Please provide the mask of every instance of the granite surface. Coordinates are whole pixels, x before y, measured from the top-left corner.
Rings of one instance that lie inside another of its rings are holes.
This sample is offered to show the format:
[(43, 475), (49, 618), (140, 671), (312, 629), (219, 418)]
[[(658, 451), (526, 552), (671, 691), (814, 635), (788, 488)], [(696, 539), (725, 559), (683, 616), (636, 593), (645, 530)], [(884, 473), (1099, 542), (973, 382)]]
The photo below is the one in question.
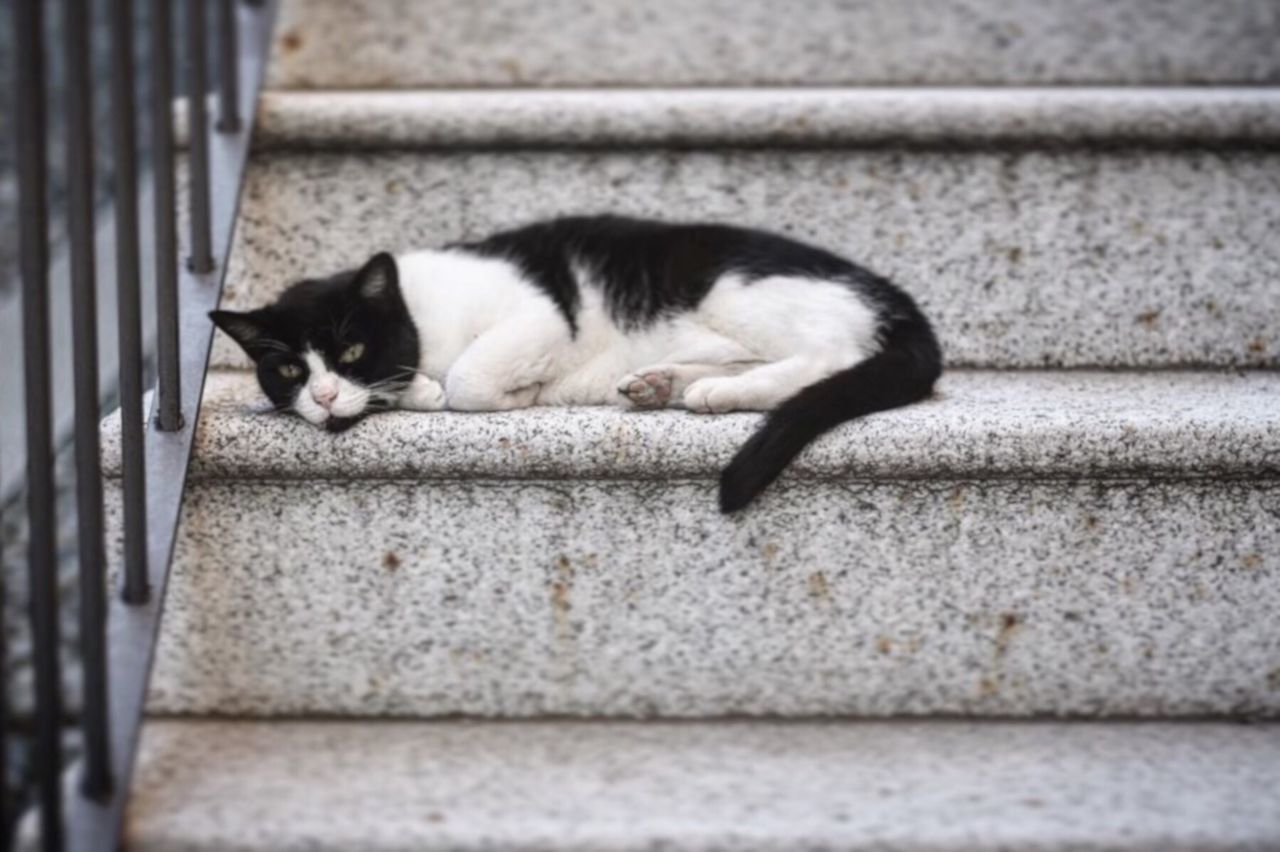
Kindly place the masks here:
[(1280, 600), (1280, 481), (878, 481), (782, 482), (742, 516), (717, 514), (712, 481), (197, 481), (188, 490), (149, 703), (151, 712), (262, 715), (526, 716), (909, 715), (917, 714), (1135, 716), (1280, 715), (1280, 634), (1271, 628)]
[(799, 0), (782, 7), (767, 0), (651, 0), (640, 5), (620, 0), (488, 0), (480, 4), (441, 0), (289, 0), (283, 5), (269, 77), (270, 86), (289, 88), (412, 88), (450, 86), (663, 85), (974, 84), (1082, 83), (1086, 84), (1273, 83), (1280, 81), (1280, 10), (1274, 0), (991, 0)]
[(146, 725), (125, 843), (132, 852), (166, 852), (233, 849), (247, 852), (546, 850), (604, 852), (748, 850), (918, 850), (922, 852), (979, 852), (1001, 850), (1234, 850), (1274, 848), (1280, 829), (1280, 809), (1269, 806), (1280, 783), (1280, 729), (1273, 725), (1173, 724), (725, 722), (708, 724), (291, 722), (287, 723), (152, 721)]
[[(902, 150), (649, 150), (259, 153), (248, 171), (224, 304), (240, 308), (260, 304), (303, 275), (327, 273), (362, 262), (376, 250), (402, 251), (445, 244), (550, 215), (593, 212), (628, 213), (678, 219), (703, 218), (765, 227), (827, 246), (894, 278), (917, 297), (938, 328), (949, 364), (975, 366), (1091, 366), (1204, 365), (1280, 366), (1280, 344), (1274, 320), (1280, 309), (1280, 154), (1259, 151), (1139, 150), (906, 151)], [(214, 363), (242, 366), (244, 358), (225, 338), (215, 344)]]
[[(939, 477), (1176, 478), (1280, 477), (1280, 373), (957, 371), (945, 373), (932, 400), (850, 423), (819, 439), (791, 468), (796, 477), (854, 479)], [(760, 414), (701, 415), (683, 411), (628, 412), (616, 407), (540, 408), (501, 413), (397, 412), (378, 414), (336, 437), (290, 416), (265, 412), (266, 401), (251, 372), (215, 371), (208, 378), (190, 477), (195, 481), (229, 479), (589, 479), (712, 479), (759, 424)], [(107, 420), (103, 437), (104, 465), (109, 475), (119, 476), (119, 420)]]
[(1118, 144), (1280, 146), (1280, 88), (1098, 88), (1092, 87), (948, 88), (852, 88), (463, 90), (266, 92), (260, 101), (254, 144), (259, 149), (491, 147), (719, 146), (950, 145), (1114, 145)]

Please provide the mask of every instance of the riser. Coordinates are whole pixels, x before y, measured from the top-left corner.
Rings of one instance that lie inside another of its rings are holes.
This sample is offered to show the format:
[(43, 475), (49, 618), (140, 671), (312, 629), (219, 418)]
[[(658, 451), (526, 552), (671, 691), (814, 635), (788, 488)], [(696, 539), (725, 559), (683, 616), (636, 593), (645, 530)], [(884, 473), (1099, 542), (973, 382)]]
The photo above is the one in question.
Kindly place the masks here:
[(532, 716), (546, 714), (639, 716), (972, 714), (1007, 716), (1042, 714), (1153, 716), (1280, 713), (1276, 633), (1262, 629), (1280, 605), (1280, 488), (1273, 482), (792, 481), (772, 490), (752, 512), (730, 521), (716, 514), (711, 481), (623, 481), (195, 482), (188, 491), (149, 708), (159, 713)]
[[(378, 249), (401, 251), (437, 245), (553, 214), (608, 211), (680, 219), (707, 218), (771, 228), (831, 247), (892, 277), (917, 296), (937, 325), (950, 364), (1004, 367), (1217, 365), (1280, 367), (1280, 346), (1272, 319), (1280, 314), (1280, 240), (1280, 154), (1267, 150), (1030, 149), (1001, 150), (834, 148), (819, 150), (567, 150), (259, 152), (250, 166), (224, 304), (239, 309), (259, 304), (302, 275), (327, 273), (359, 262)], [(243, 356), (221, 335), (213, 356), (219, 366), (246, 366)]]
[[(717, 472), (759, 421), (756, 415), (635, 414), (609, 408), (543, 409), (492, 415), (396, 413), (378, 415), (335, 437), (290, 417), (259, 414), (252, 376), (217, 372), (208, 380), (153, 681), (153, 712), (429, 716), (817, 714), (1163, 715), (1280, 713), (1280, 638), (1261, 628), (1280, 604), (1280, 416), (1277, 374), (952, 373), (944, 376), (934, 400), (844, 426), (816, 442), (757, 504), (729, 518), (714, 509)], [(112, 420), (102, 443), (108, 474), (119, 476), (119, 422)]]
[(447, 0), (291, 0), (283, 6), (269, 82), (273, 87), (373, 89), (454, 86), (958, 84), (1090, 84), (1263, 83), (1280, 81), (1280, 13), (1270, 0), (1218, 0), (1209, 8), (1199, 0), (979, 0), (961, 3), (890, 0), (812, 0), (782, 8), (770, 2), (651, 0), (641, 6), (621, 0), (490, 0), (484, 3), (454, 3)]

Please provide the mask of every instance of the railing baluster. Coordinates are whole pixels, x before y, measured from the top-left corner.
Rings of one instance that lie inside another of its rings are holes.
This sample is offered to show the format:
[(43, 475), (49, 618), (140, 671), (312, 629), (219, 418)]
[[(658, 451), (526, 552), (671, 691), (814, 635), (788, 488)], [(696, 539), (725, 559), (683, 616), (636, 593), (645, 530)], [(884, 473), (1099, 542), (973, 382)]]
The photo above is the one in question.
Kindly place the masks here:
[[(10, 833), (11, 811), (7, 765), (0, 779), (0, 850), (8, 851), (10, 847)], [(9, 752), (10, 711), (7, 688), (0, 688), (0, 753), (7, 762)], [(5, 629), (0, 629), (0, 673), (8, 673), (8, 652)], [(0, 613), (8, 613), (8, 604), (6, 570), (0, 569)], [(3, 565), (3, 539), (0, 539), (0, 565)]]
[[(141, 332), (137, 192), (136, 105), (133, 100), (132, 0), (111, 0), (113, 139), (116, 176), (116, 272), (118, 276), (125, 545), (125, 594), (110, 602), (110, 619), (106, 619), (97, 371), (90, 65), (90, 0), (62, 0), (67, 77), (68, 207), (81, 565), (85, 765), (70, 769), (86, 794), (69, 794), (61, 774), (64, 713), (60, 676), (50, 358), (45, 72), (41, 41), (45, 0), (13, 0), (17, 158), (28, 464), (29, 586), (36, 680), (35, 767), (40, 847), (46, 852), (98, 852), (119, 847), (166, 584), (194, 436), (183, 424), (183, 410), (197, 416), (212, 331), (204, 316), (218, 301), (248, 156), (249, 132), (278, 6), (273, 0), (256, 15), (223, 8), (249, 49), (241, 59), (230, 39), (223, 47), (245, 72), (235, 82), (241, 128), (212, 143), (207, 126), (204, 2), (191, 2), (192, 120), (192, 218), (204, 222), (209, 271), (178, 271), (173, 129), (173, 0), (150, 0), (154, 135), (157, 350), (160, 377), (154, 421), (157, 430), (176, 433), (146, 435), (141, 414)], [(179, 321), (189, 328), (188, 353), (179, 352)], [(0, 744), (4, 737), (4, 702), (0, 699)], [(212, 263), (211, 242), (216, 237), (220, 261)], [(112, 627), (109, 648), (103, 627)], [(0, 826), (6, 812), (0, 797)]]
[(207, 273), (213, 269), (211, 225), (207, 94), (206, 7), (204, 0), (187, 0), (188, 121), (189, 167), (188, 173), (191, 238), (189, 267), (196, 273)]
[(238, 56), (236, 17), (236, 0), (217, 0), (219, 8), (219, 44), (220, 58), (219, 62), (220, 82), (219, 99), (220, 111), (216, 129), (222, 132), (237, 132), (241, 125), (239, 113)]
[(67, 78), (66, 110), (68, 195), (67, 207), (72, 305), (75, 440), (80, 606), (80, 638), (83, 672), (82, 713), (85, 759), (82, 791), (92, 798), (102, 798), (111, 790), (105, 642), (105, 562), (99, 426), (100, 414), (98, 371), (94, 223), (92, 122), (90, 66), (89, 11), (87, 0), (64, 0), (64, 47)]
[(60, 729), (63, 714), (60, 681), (57, 586), (55, 552), (48, 319), (48, 264), (46, 186), (45, 76), (42, 55), (42, 0), (13, 0), (13, 39), (16, 63), (15, 126), (19, 204), (20, 258), (22, 295), (29, 543), (28, 560), (36, 694), (36, 733), (34, 755), (40, 813), (41, 848), (49, 852), (63, 848), (60, 772), (62, 757)]
[[(179, 365), (179, 325), (177, 295), (177, 256), (173, 124), (172, 117), (173, 66), (171, 0), (151, 0), (149, 9), (151, 18), (152, 116), (154, 187), (154, 210), (158, 394), (156, 428), (161, 431), (179, 431), (183, 426)], [(142, 602), (125, 598), (132, 603)]]
[(133, 15), (132, 0), (111, 0), (113, 142), (115, 174), (116, 249), (116, 285), (118, 306), (120, 403), (122, 427), (122, 484), (124, 521), (123, 596), (127, 601), (139, 603), (148, 599), (146, 542), (145, 471), (142, 402), (142, 357), (135, 123), (133, 45), (132, 31)]

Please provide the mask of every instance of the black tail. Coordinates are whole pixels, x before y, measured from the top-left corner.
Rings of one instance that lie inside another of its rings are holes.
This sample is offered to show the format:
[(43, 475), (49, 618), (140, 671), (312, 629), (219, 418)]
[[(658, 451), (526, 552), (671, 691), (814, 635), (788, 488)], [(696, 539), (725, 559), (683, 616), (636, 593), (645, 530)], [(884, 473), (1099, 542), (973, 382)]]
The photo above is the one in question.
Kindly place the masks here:
[(871, 413), (907, 405), (928, 397), (941, 371), (941, 352), (925, 317), (913, 310), (911, 315), (890, 325), (881, 351), (865, 361), (802, 389), (771, 412), (759, 430), (744, 444), (720, 476), (720, 510), (728, 514), (746, 506), (779, 476), (788, 464), (813, 440), (841, 423)]

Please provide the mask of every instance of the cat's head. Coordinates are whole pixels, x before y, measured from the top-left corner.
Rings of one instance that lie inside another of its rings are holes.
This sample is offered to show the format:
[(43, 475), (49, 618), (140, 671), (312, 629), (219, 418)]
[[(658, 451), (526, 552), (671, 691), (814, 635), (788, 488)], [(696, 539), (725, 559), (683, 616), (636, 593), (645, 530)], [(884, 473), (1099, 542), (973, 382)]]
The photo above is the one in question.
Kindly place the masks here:
[(220, 310), (209, 313), (213, 322), (239, 344), (255, 363), (260, 387), (278, 410), (293, 411), (311, 423), (335, 432), (344, 430), (372, 411), (388, 409), (415, 373), (419, 358), (418, 335), (401, 294), (397, 265), (391, 254), (379, 253), (358, 270), (295, 283), (272, 305), (243, 313)]

